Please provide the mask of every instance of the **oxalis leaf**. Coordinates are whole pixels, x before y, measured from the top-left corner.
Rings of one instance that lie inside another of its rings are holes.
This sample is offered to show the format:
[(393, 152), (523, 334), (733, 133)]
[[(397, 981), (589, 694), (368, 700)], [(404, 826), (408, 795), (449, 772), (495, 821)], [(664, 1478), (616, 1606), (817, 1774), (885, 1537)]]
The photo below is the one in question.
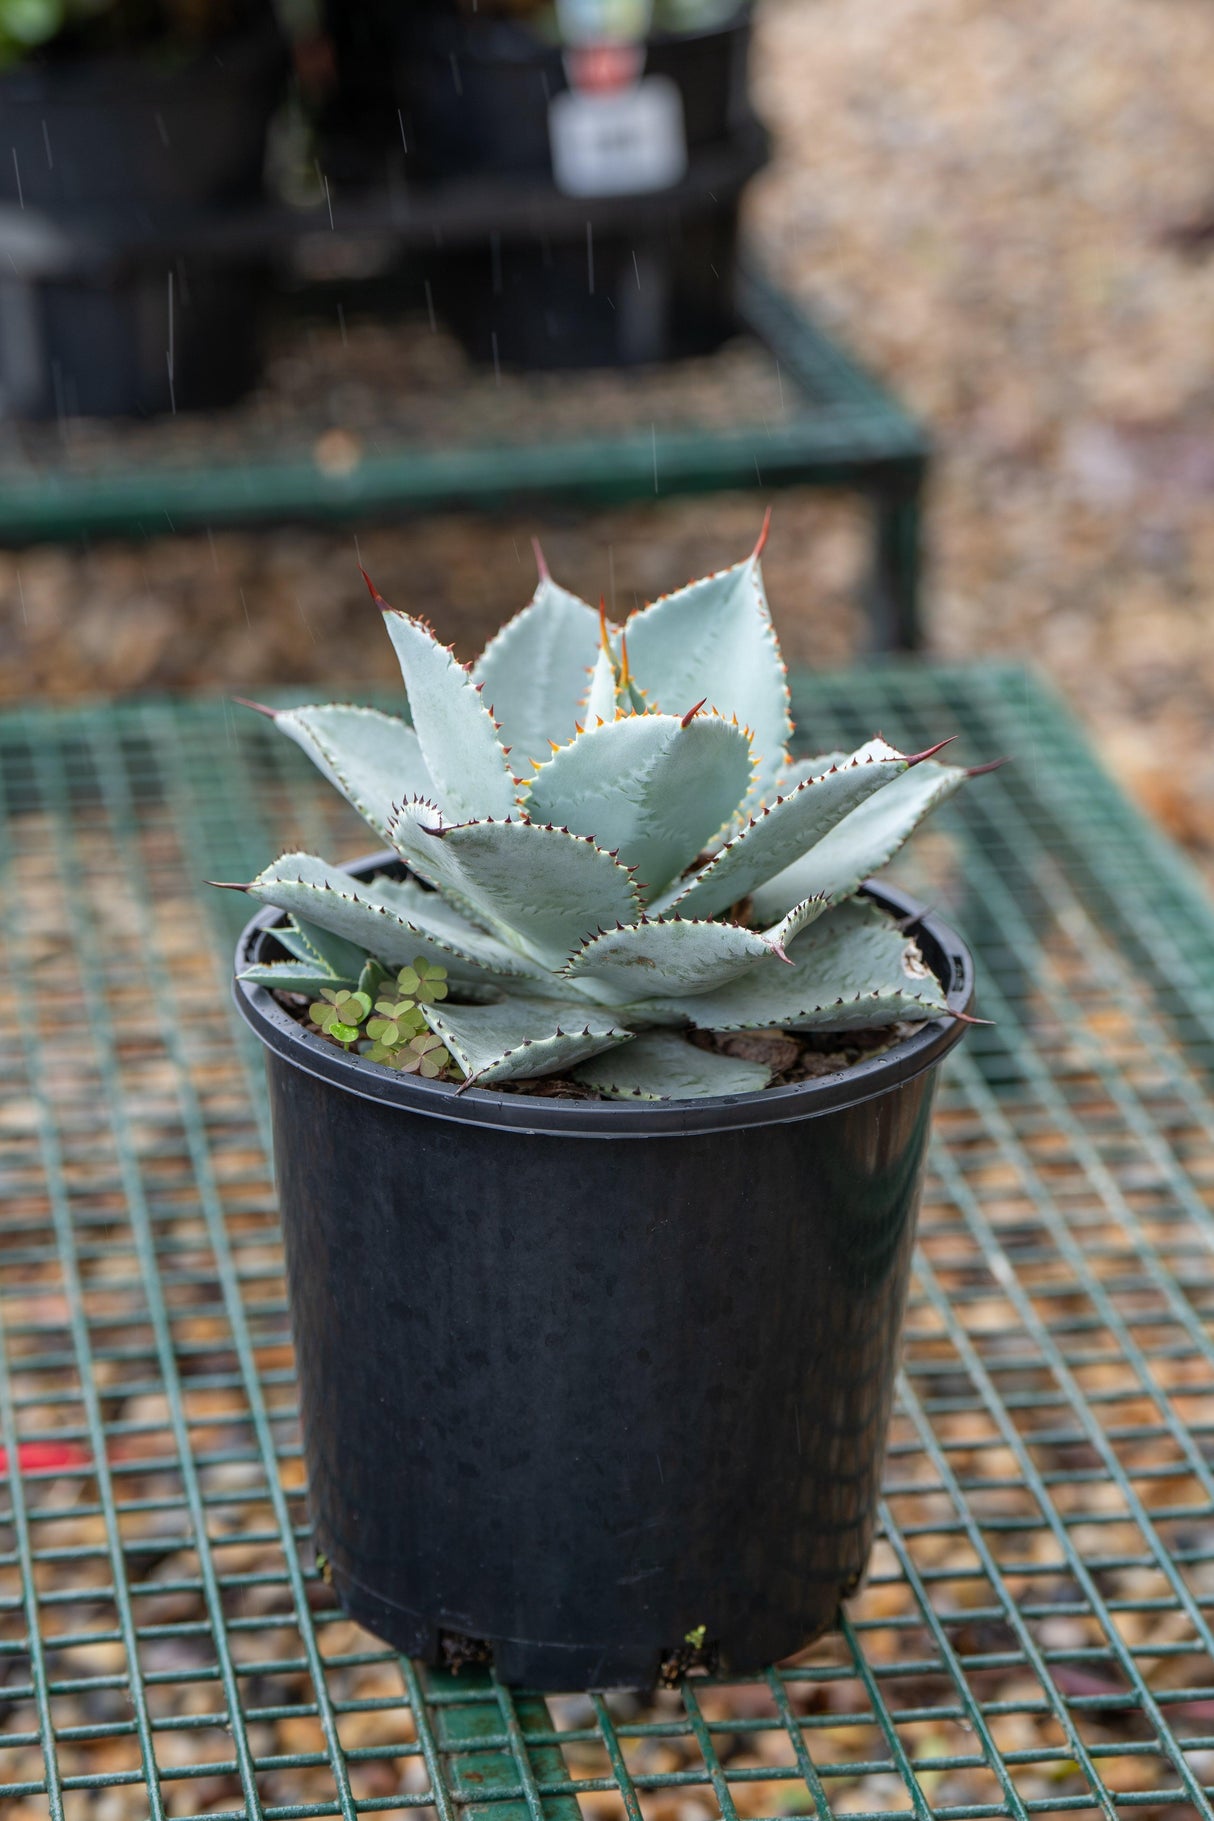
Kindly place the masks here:
[(798, 860), (753, 890), (753, 905), (756, 916), (769, 920), (808, 896), (826, 895), (837, 902), (853, 894), (866, 879), (884, 867), (930, 811), (948, 799), (967, 780), (967, 769), (928, 762), (900, 775), (858, 807)]
[(602, 1051), (632, 1041), (632, 1033), (614, 1024), (608, 1016), (583, 1003), (514, 999), (489, 1007), (424, 1006), (423, 1010), (431, 1030), (440, 1037), (465, 1073), (467, 1085), (533, 1078), (563, 1071)]
[(651, 899), (697, 855), (707, 841), (732, 819), (750, 789), (751, 745), (742, 729), (719, 717), (701, 714), (687, 721), (667, 714), (635, 715), (586, 730), (539, 767), (523, 802), (532, 822), (551, 823), (593, 838), (597, 846), (617, 854), (622, 864), (634, 868), (642, 898)]
[(401, 719), (368, 708), (339, 704), (308, 705), (282, 710), (241, 702), (270, 717), (277, 729), (298, 744), (382, 839), (386, 839), (387, 822), (393, 804), (410, 795), (434, 796), (435, 786), (424, 761), (417, 732)]
[[(473, 682), (482, 685), (482, 696), (499, 725), (501, 741), (509, 748), (515, 774), (527, 773), (527, 761), (546, 758), (551, 742), (562, 743), (572, 737), (586, 690), (587, 673), (594, 664), (599, 642), (599, 619), (594, 609), (550, 579), (537, 544), (536, 552), (541, 564), (540, 579), (531, 603), (492, 638), (472, 670)], [(434, 793), (421, 789), (397, 793), (397, 802), (411, 795), (428, 796)]]
[(801, 906), (771, 930), (760, 933), (726, 923), (675, 919), (649, 920), (602, 934), (589, 941), (572, 957), (563, 974), (604, 1004), (631, 1004), (652, 993), (663, 997), (712, 991), (759, 966), (788, 966), (786, 945), (826, 907), (825, 900)]
[(753, 970), (715, 992), (656, 1001), (645, 1008), (705, 1030), (740, 1031), (778, 1027), (797, 1029), (848, 1029), (935, 1018), (948, 1010), (940, 984), (890, 917), (871, 903), (850, 901), (820, 919), (790, 946), (791, 967)]
[[(380, 606), (402, 670), (413, 723), (437, 798), (445, 813), (454, 819), (477, 816), (505, 816), (513, 810), (516, 792), (512, 771), (480, 691), (466, 670), (422, 622), (387, 606), (367, 582)], [(397, 800), (409, 793), (402, 787)]]
[(628, 619), (625, 628), (632, 670), (651, 703), (666, 713), (681, 713), (702, 698), (727, 717), (734, 715), (753, 732), (756, 775), (746, 803), (752, 811), (787, 764), (787, 748), (792, 729), (787, 681), (764, 589), (760, 561), (767, 525), (758, 545), (747, 561), (658, 599)]
[(616, 922), (635, 921), (642, 908), (627, 869), (591, 841), (562, 829), (522, 821), (447, 823), (431, 804), (405, 804), (389, 830), (391, 841), (412, 869), (493, 931), (503, 941), (548, 969), (558, 970), (588, 936)]
[(472, 929), (458, 939), (446, 930), (439, 936), (421, 926), (420, 921), (404, 916), (374, 888), (314, 857), (299, 853), (284, 855), (245, 888), (256, 899), (303, 918), (358, 946), (392, 969), (411, 965), (417, 957), (448, 968), (453, 977), (479, 982), (525, 974), (540, 976), (540, 970), (483, 932)]
[[(906, 757), (884, 743), (876, 741), (820, 776), (797, 783), (789, 793), (764, 806), (692, 879), (660, 900), (658, 909), (675, 909), (696, 917), (713, 916), (754, 892), (757, 887), (807, 852), (860, 805), (919, 760)], [(818, 888), (804, 897), (824, 895)]]
[(699, 1049), (678, 1036), (664, 1033), (652, 1033), (637, 1037), (631, 1044), (605, 1053), (573, 1070), (574, 1078), (610, 1099), (673, 1100), (734, 1095), (760, 1091), (768, 1085), (772, 1071), (762, 1064)]

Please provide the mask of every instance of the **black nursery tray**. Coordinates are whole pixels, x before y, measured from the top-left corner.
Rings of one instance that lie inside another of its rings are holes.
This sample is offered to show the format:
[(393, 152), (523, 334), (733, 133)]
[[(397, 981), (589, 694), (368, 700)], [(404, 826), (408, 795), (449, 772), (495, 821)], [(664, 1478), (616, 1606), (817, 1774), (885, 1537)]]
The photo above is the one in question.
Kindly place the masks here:
[(0, 1447), (0, 1806), (17, 1821), (207, 1814), (233, 1821), (424, 1811), (446, 1821), (747, 1821), (799, 1814), (875, 1821), (1137, 1815), (1173, 1821), (1214, 1813), (1214, 1344), (1214, 914), (1187, 866), (1124, 802), (1056, 703), (1020, 671), (874, 668), (796, 682), (797, 720), (816, 750), (883, 732), (910, 749), (957, 729), (970, 761), (1012, 751), (1018, 761), (964, 794), (914, 846), (902, 882), (960, 924), (978, 952), (986, 1027), (970, 1032), (943, 1084), (874, 1572), (839, 1631), (794, 1663), (742, 1681), (695, 1679), (653, 1701), (512, 1695), (479, 1670), (424, 1674), (342, 1618), (312, 1567), (261, 1074), (229, 1002), (230, 939), (246, 908), (201, 880), (248, 876), (284, 842), (351, 855), (366, 837), (292, 746), (218, 700), (0, 716)]

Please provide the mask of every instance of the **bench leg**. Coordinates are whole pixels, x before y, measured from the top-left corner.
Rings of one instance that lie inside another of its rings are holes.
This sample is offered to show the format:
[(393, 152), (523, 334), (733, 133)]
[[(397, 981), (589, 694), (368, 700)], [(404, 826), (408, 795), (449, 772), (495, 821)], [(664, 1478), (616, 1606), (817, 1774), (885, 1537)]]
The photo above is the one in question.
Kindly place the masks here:
[(871, 632), (871, 648), (877, 651), (914, 651), (920, 646), (919, 601), (922, 562), (921, 528), (922, 478), (909, 487), (877, 494), (873, 502), (873, 563), (866, 595)]

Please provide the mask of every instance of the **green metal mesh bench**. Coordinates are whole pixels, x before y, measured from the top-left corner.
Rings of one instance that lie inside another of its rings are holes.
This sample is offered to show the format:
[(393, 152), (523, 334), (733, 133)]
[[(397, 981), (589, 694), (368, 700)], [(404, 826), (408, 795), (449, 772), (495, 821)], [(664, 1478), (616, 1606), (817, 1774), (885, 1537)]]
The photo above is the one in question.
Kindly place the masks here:
[(971, 761), (1010, 751), (1019, 761), (971, 791), (919, 843), (904, 881), (947, 907), (978, 947), (988, 1029), (974, 1030), (944, 1082), (874, 1572), (839, 1630), (795, 1664), (739, 1683), (698, 1679), (654, 1698), (533, 1698), (503, 1690), (481, 1671), (421, 1672), (342, 1618), (313, 1570), (303, 1501), (289, 1344), (257, 1058), (242, 1043), (228, 1000), (229, 939), (243, 908), (199, 881), (245, 876), (284, 842), (352, 852), (365, 837), (292, 748), (219, 701), (141, 704), (0, 718), (0, 953), (0, 1680), (0, 1811), (6, 1818), (200, 1815), (294, 1819), (420, 1810), (443, 1821), (697, 1821), (697, 1817), (834, 1817), (1211, 1816), (1214, 1795), (1214, 914), (1186, 866), (1126, 805), (1053, 699), (1021, 672), (886, 668), (798, 683), (797, 722), (818, 750), (881, 730), (910, 749), (957, 730)]
[[(871, 551), (864, 599), (875, 649), (913, 649), (918, 642), (921, 499), (929, 455), (927, 435), (891, 394), (759, 271), (749, 270), (739, 282), (740, 335), (718, 355), (665, 367), (521, 376), (471, 369), (448, 343), (436, 343), (425, 320), (399, 327), (360, 358), (356, 329), (309, 330), (305, 374), (229, 413), (102, 427), (80, 420), (38, 427), (0, 421), (0, 546), (207, 531), (273, 523), (338, 524), (457, 509), (579, 508), (734, 490), (757, 491), (765, 504), (777, 488), (835, 489), (862, 496), (871, 511)], [(365, 419), (351, 409), (350, 378), (375, 397)]]

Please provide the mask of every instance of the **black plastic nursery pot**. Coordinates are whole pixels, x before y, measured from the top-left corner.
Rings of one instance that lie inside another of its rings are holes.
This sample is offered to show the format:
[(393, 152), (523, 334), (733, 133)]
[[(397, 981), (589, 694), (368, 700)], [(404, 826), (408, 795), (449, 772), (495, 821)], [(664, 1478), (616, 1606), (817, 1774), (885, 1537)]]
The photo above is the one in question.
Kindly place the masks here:
[[(236, 984), (237, 1005), (266, 1048), (310, 1501), (318, 1557), (348, 1613), (401, 1651), (442, 1663), (490, 1654), (503, 1681), (539, 1689), (646, 1687), (700, 1665), (747, 1673), (796, 1652), (831, 1625), (865, 1570), (872, 1538), (937, 1067), (964, 1029), (946, 1016), (851, 1069), (788, 1087), (714, 1100), (643, 1103), (566, 1101), (403, 1078), (311, 1036), (264, 989)], [(917, 939), (956, 1013), (972, 1002), (972, 962), (958, 936), (926, 914)], [(273, 911), (255, 917), (239, 940), (238, 969), (275, 953)], [(900, 916), (920, 910), (900, 893), (872, 885), (868, 895)]]
[[(490, 173), (534, 185), (538, 226), (532, 234), (433, 260), (432, 289), (440, 313), (474, 358), (530, 369), (611, 366), (666, 361), (710, 353), (737, 329), (734, 295), (739, 206), (743, 184), (762, 160), (748, 155), (756, 134), (748, 100), (749, 8), (713, 30), (653, 36), (645, 50), (645, 76), (662, 78), (679, 89), (691, 175), (682, 195), (673, 191), (663, 215), (645, 207), (607, 233), (579, 222), (576, 235), (552, 233), (543, 218), (545, 196), (554, 195), (548, 112), (553, 99), (569, 86), (563, 51), (520, 24), (439, 14), (422, 8), (410, 13), (401, 75), (411, 171), (427, 180)], [(737, 147), (735, 174), (696, 185), (697, 162), (708, 149)]]
[(526, 24), (421, 5), (403, 8), (375, 0), (348, 7), (333, 2), (327, 11), (339, 78), (324, 127), (331, 165), (367, 181), (403, 167), (410, 183), (462, 196), (477, 182), (526, 198), (526, 227), (503, 235), (489, 208), (480, 245), (443, 244), (417, 266), (435, 308), (474, 359), (529, 369), (632, 365), (708, 354), (736, 331), (735, 284), (739, 202), (745, 183), (767, 159), (767, 141), (750, 108), (747, 89), (751, 19), (748, 5), (711, 30), (655, 34), (644, 49), (643, 75), (677, 91), (688, 160), (686, 174), (638, 191), (629, 179), (596, 194), (588, 206), (572, 207), (555, 180), (549, 111), (568, 89), (571, 65), (561, 47)]
[(427, 263), (432, 299), (442, 318), (475, 360), (530, 370), (627, 366), (708, 355), (738, 330), (735, 296), (740, 181), (727, 193), (718, 191), (711, 209), (647, 209), (643, 221), (629, 231), (583, 232), (575, 241), (555, 239), (542, 232), (503, 242), (498, 236), (483, 245), (435, 255)]
[[(552, 179), (548, 110), (552, 99), (569, 86), (564, 50), (523, 24), (448, 13), (422, 5), (398, 11), (396, 85), (408, 146), (408, 170), (414, 176), (432, 180), (482, 173)], [(689, 153), (722, 143), (743, 130), (749, 121), (748, 74), (751, 21), (749, 6), (740, 6), (732, 20), (707, 30), (652, 35), (646, 48), (645, 75), (667, 78), (679, 89)], [(393, 115), (389, 125), (399, 138), (401, 122)]]
[(0, 74), (0, 118), (8, 155), (0, 166), (0, 412), (27, 417), (144, 414), (231, 403), (256, 380), (264, 267), (257, 259), (229, 262), (192, 247), (196, 231), (217, 211), (253, 202), (260, 196), (268, 124), (283, 92), (287, 53), (269, 5), (247, 27), (203, 51), (175, 61), (123, 53), (84, 60), (33, 60)]
[(63, 278), (0, 278), (0, 414), (31, 420), (72, 417), (145, 417), (181, 410), (218, 409), (235, 402), (255, 384), (261, 369), (259, 321), (265, 300), (265, 274), (258, 266), (218, 267), (210, 260), (178, 256), (151, 268), (141, 261), (109, 263)]
[[(552, 172), (548, 128), (548, 104), (569, 82), (561, 48), (521, 23), (453, 13), (424, 3), (401, 7), (392, 0), (328, 0), (323, 13), (337, 78), (320, 123), (326, 168), (352, 181), (378, 181), (403, 168), (413, 180), (436, 181), (485, 173), (550, 180)], [(749, 5), (739, 5), (736, 15), (722, 25), (696, 32), (655, 34), (648, 46), (645, 73), (670, 78), (680, 90), (689, 151), (719, 144), (745, 128), (749, 120), (748, 75), (751, 22)]]

